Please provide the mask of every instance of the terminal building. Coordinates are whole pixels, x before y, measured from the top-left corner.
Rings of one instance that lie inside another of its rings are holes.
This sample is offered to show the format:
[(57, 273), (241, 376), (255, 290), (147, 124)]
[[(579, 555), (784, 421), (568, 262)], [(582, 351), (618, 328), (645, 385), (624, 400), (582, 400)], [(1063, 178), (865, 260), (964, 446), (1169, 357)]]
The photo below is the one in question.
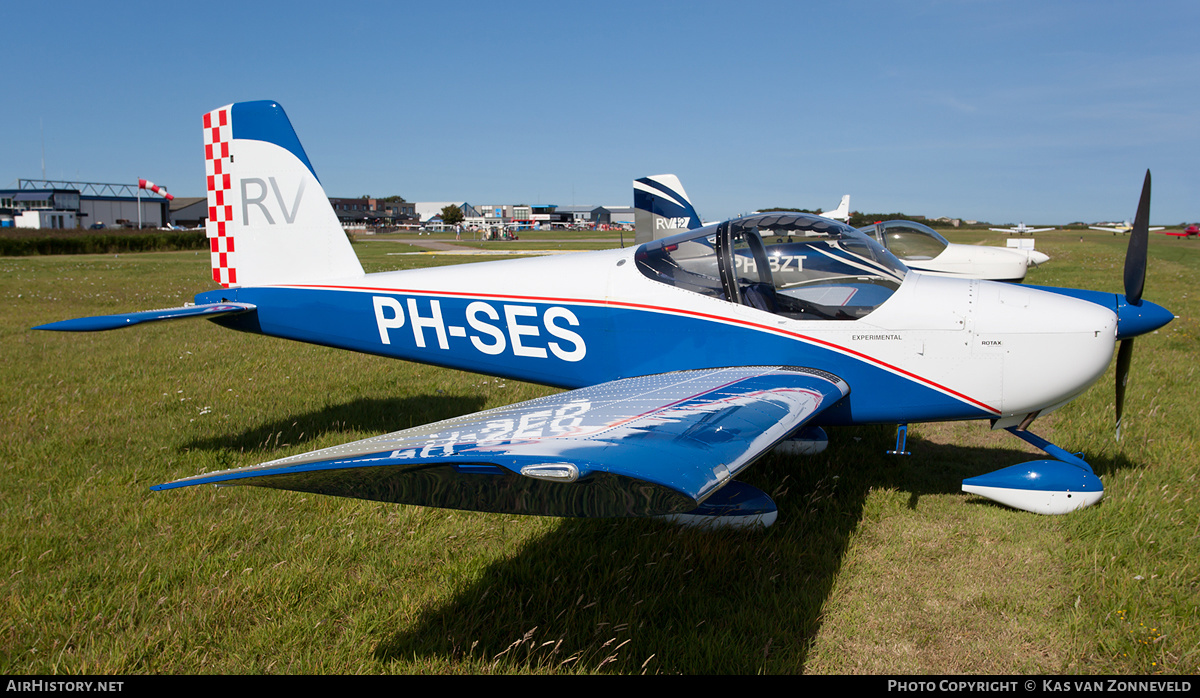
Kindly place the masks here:
[(632, 227), (634, 223), (634, 208), (626, 206), (564, 206), (556, 208), (553, 212), (551, 220), (553, 224), (579, 228), (609, 228)]
[(404, 201), (401, 197), (394, 196), (386, 198), (361, 197), (352, 199), (348, 198), (329, 198), (330, 203), (343, 227), (401, 227), (413, 225), (417, 222), (416, 204)]

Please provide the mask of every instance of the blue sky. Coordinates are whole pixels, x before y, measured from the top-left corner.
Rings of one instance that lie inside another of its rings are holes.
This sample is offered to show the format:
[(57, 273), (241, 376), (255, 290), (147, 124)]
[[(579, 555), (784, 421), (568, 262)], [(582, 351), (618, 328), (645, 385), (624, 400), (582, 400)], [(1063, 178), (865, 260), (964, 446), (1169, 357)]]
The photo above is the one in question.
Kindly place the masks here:
[(650, 174), (677, 173), (704, 219), (729, 218), (767, 205), (830, 209), (848, 192), (853, 210), (977, 218), (999, 223), (1055, 224), (1132, 218), (1145, 169), (1154, 172), (1153, 223), (1200, 221), (1200, 2), (938, 2), (556, 2), (320, 3), (205, 2), (182, 10), (168, 3), (19, 3), (6, 8), (7, 106), (0, 110), (0, 188), (41, 177), (43, 140), (46, 178), (127, 183), (145, 176), (180, 196), (203, 196), (201, 114), (234, 101), (274, 99), (285, 107), (329, 196), (400, 195), (411, 201), (632, 205), (631, 180)]

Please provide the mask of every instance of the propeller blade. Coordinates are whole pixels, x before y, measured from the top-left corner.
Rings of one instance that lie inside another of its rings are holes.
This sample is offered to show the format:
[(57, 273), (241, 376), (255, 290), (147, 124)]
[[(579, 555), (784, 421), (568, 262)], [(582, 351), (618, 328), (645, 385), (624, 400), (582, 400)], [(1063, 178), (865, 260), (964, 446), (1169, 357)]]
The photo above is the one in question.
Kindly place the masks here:
[(1131, 361), (1133, 352), (1134, 340), (1132, 338), (1120, 341), (1116, 366), (1116, 440), (1120, 440), (1120, 433), (1123, 411), (1123, 406)]
[(1125, 262), (1124, 275), (1124, 286), (1127, 302), (1133, 305), (1140, 305), (1146, 276), (1151, 186), (1151, 171), (1147, 170), (1135, 220), (1133, 224)]

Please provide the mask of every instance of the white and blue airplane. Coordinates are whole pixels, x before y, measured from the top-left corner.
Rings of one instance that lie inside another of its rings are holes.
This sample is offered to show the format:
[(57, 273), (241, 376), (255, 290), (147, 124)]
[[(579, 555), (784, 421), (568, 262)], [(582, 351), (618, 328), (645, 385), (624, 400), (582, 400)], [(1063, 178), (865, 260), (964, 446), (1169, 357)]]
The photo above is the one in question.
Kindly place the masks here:
[(661, 174), (641, 178), (633, 181), (635, 224), (635, 244), (641, 244), (684, 231), (700, 228), (703, 224), (677, 176), (673, 174)]
[[(932, 275), (1014, 282), (1023, 281), (1029, 268), (1048, 261), (1050, 256), (1038, 251), (951, 243), (930, 227), (913, 221), (892, 220), (875, 223), (858, 229), (880, 243), (903, 262), (910, 270)], [(701, 223), (677, 176), (670, 174), (648, 176), (634, 181), (635, 241), (640, 243), (663, 237), (683, 228), (699, 228)], [(849, 195), (845, 195), (837, 211), (820, 215), (828, 219), (833, 214), (845, 214), (841, 220), (848, 220)], [(779, 264), (772, 258), (772, 265)]]
[[(678, 177), (673, 174), (661, 174), (641, 178), (633, 181), (635, 218), (635, 243), (640, 244), (684, 230), (699, 228), (704, 225), (691, 202)], [(837, 209), (819, 214), (825, 218), (847, 222), (850, 214), (849, 207), (850, 195), (843, 196)]]
[[(1066, 513), (1100, 500), (1104, 487), (1085, 461), (1029, 432), (1032, 421), (1079, 396), (1106, 371), (1118, 341), (1118, 424), (1133, 338), (1168, 323), (1173, 314), (1143, 299), (1147, 235), (1134, 233), (1126, 260), (1126, 294), (1041, 288), (912, 273), (876, 241), (841, 223), (808, 214), (767, 213), (726, 221), (629, 248), (476, 264), (365, 274), (284, 111), (273, 101), (235, 103), (204, 115), (212, 273), (217, 286), (186, 307), (54, 322), (37, 330), (104, 331), (154, 321), (202, 317), (231, 329), (551, 385), (566, 389), (555, 395), (256, 465), (186, 477), (152, 488), (162, 490), (200, 484), (256, 486), (438, 507), (538, 515), (609, 517), (663, 516), (740, 525), (769, 525), (776, 508), (767, 495), (734, 479), (747, 467), (780, 444), (802, 452), (822, 449), (829, 425), (897, 424), (901, 451), (909, 422), (985, 419), (1044, 450), (1049, 457), (965, 480), (962, 488), (1017, 508), (1048, 514)], [(1148, 175), (1137, 217), (1143, 229), (1149, 212)]]

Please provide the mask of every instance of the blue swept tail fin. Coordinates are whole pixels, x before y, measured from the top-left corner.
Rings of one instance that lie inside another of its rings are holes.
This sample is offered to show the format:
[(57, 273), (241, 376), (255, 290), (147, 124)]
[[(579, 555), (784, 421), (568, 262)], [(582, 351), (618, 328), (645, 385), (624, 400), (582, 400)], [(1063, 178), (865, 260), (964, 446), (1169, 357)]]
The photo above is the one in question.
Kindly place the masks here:
[(701, 227), (701, 221), (676, 174), (660, 174), (634, 180), (635, 242), (639, 244), (687, 230)]

